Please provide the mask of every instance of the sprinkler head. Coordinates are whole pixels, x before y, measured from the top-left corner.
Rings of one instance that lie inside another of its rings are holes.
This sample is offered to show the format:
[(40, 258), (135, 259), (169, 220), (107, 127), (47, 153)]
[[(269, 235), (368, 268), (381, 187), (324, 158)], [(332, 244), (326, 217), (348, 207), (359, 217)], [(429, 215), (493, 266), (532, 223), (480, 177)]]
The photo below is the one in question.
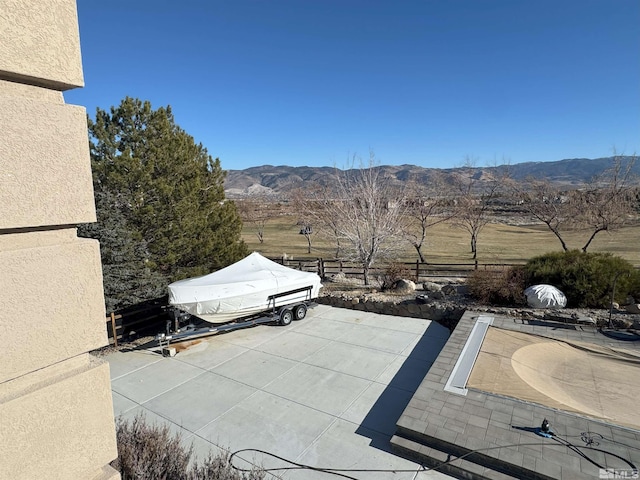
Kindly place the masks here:
[(549, 423), (545, 417), (541, 425), (541, 431), (545, 433), (549, 433), (550, 429), (550, 427)]

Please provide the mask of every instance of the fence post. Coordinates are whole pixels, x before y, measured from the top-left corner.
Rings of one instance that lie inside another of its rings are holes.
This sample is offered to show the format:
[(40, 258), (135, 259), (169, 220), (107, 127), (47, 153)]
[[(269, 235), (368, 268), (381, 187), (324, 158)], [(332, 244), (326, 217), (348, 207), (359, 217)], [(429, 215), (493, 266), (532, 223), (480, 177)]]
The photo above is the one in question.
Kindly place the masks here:
[(111, 318), (111, 325), (114, 342), (114, 347), (117, 347), (118, 345), (116, 330), (115, 315), (112, 311), (110, 316)]
[(416, 260), (416, 274), (415, 279), (416, 277), (416, 283), (419, 283), (419, 260)]
[(339, 262), (339, 272), (342, 273), (343, 269), (343, 263), (341, 259)]

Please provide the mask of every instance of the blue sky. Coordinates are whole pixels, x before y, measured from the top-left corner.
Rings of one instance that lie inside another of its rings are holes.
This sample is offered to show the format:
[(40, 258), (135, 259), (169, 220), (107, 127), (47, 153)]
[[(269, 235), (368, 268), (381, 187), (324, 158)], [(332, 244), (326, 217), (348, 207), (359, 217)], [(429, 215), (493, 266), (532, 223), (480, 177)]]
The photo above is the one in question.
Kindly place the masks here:
[(93, 119), (97, 107), (107, 109), (128, 95), (150, 101), (155, 108), (171, 104), (177, 123), (220, 160), (224, 170), (263, 165), (345, 166), (354, 153), (366, 159), (371, 149), (382, 164), (413, 164), (428, 167), (448, 168), (461, 165), (468, 156), (478, 165), (610, 156), (614, 148), (624, 154), (640, 153), (640, 2), (636, 0), (428, 0), (417, 1), (301, 0), (180, 0), (77, 0), (86, 88), (65, 92), (65, 102), (85, 106)]

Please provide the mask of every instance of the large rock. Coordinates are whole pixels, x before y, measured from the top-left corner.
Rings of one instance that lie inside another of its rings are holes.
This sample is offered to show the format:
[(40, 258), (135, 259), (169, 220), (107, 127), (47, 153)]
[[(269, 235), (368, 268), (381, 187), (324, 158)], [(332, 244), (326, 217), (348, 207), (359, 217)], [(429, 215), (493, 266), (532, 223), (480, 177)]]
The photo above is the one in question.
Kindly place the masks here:
[(636, 314), (640, 314), (640, 304), (628, 304), (630, 305), (626, 305), (625, 308), (628, 313)]
[(528, 305), (533, 308), (565, 308), (567, 301), (566, 297), (559, 289), (550, 285), (542, 284), (528, 287), (524, 292), (525, 296), (526, 296)]
[(393, 288), (394, 292), (401, 294), (408, 294), (412, 293), (416, 290), (416, 286), (414, 282), (410, 280), (401, 279), (395, 283)]
[(423, 290), (429, 292), (439, 292), (442, 290), (442, 286), (436, 283), (427, 281), (423, 283)]
[(469, 292), (467, 285), (448, 284), (443, 286), (441, 290), (444, 294), (449, 296), (452, 295), (467, 295)]

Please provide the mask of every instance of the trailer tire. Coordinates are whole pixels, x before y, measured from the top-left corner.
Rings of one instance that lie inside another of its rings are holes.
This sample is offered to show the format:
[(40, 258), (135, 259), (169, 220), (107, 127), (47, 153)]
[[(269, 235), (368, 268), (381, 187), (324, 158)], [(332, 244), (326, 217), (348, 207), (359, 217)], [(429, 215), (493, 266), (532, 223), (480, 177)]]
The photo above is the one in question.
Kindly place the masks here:
[(288, 325), (292, 322), (293, 318), (293, 313), (291, 309), (285, 308), (280, 311), (279, 315), (279, 319), (280, 325), (284, 326)]
[(295, 307), (293, 312), (294, 314), (294, 320), (301, 320), (306, 317), (307, 312), (307, 308), (305, 304), (300, 304)]

